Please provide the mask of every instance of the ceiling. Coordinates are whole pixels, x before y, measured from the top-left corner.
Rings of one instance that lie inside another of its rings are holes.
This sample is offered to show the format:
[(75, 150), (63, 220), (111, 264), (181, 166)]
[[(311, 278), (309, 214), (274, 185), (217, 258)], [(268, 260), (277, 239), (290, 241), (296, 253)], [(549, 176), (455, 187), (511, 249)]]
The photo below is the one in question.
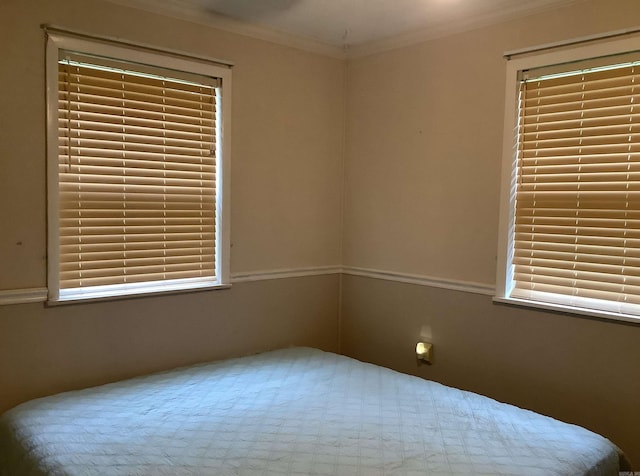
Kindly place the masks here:
[(110, 0), (118, 3), (179, 17), (271, 40), (288, 38), (293, 42), (330, 51), (346, 53), (353, 50), (369, 49), (373, 46), (392, 46), (399, 42), (410, 43), (509, 19), (528, 15), (577, 2), (583, 0)]

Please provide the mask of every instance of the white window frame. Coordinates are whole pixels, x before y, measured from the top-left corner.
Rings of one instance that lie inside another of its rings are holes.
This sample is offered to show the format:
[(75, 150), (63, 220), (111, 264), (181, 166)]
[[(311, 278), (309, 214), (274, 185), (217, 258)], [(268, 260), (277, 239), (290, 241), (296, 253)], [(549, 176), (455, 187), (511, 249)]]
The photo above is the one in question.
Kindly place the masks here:
[(543, 47), (538, 51), (532, 48), (532, 53), (520, 52), (516, 53), (517, 57), (508, 59), (506, 70), (506, 86), (501, 181), (499, 227), (497, 259), (496, 292), (493, 301), (547, 310), (565, 312), (601, 318), (638, 323), (640, 316), (625, 314), (613, 311), (547, 302), (537, 301), (511, 297), (514, 285), (512, 278), (514, 269), (512, 263), (515, 208), (516, 170), (518, 138), (518, 106), (519, 80), (522, 72), (534, 68), (540, 68), (603, 57), (618, 55), (634, 51), (640, 51), (640, 36), (620, 36), (601, 40), (589, 38), (584, 42), (574, 41), (566, 43), (573, 46), (550, 45), (551, 50)]
[[(149, 47), (92, 38), (56, 30), (47, 30), (46, 61), (47, 139), (48, 260), (48, 304), (57, 304), (143, 295), (226, 288), (230, 287), (230, 167), (231, 69), (224, 64), (170, 51), (165, 52)], [(60, 50), (68, 50), (93, 55), (218, 78), (221, 82), (219, 90), (219, 117), (216, 134), (216, 236), (215, 277), (210, 279), (193, 279), (140, 283), (133, 285), (100, 287), (68, 297), (61, 297), (59, 283), (59, 259), (58, 148), (58, 63)]]

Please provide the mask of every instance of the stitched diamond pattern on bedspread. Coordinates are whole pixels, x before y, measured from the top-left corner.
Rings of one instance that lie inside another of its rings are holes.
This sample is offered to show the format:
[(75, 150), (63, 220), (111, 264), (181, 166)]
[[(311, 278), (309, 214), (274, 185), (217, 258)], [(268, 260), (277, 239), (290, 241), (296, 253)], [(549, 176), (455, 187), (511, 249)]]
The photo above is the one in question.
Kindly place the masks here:
[(609, 441), (587, 430), (483, 397), (329, 353), (303, 348), (294, 348), (216, 363), (201, 365), (41, 399), (18, 406), (3, 416), (0, 431), (0, 463), (8, 474), (101, 475), (353, 475), (501, 474), (544, 475), (618, 474), (618, 454)]

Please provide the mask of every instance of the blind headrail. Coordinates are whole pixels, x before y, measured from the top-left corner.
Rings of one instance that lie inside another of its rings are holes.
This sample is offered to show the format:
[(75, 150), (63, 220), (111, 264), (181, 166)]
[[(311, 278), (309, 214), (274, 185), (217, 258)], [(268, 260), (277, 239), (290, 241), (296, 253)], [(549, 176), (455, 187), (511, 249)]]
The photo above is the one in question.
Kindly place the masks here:
[(180, 58), (199, 61), (213, 64), (229, 68), (235, 65), (231, 62), (227, 61), (200, 55), (196, 55), (177, 50), (161, 48), (148, 44), (130, 41), (108, 36), (101, 36), (90, 34), (76, 30), (67, 29), (47, 24), (42, 24), (41, 27), (47, 34), (61, 34), (69, 36), (73, 36), (77, 38), (103, 42), (149, 52), (165, 54)]
[(504, 58), (509, 60), (516, 56), (570, 46), (607, 39), (640, 33), (640, 26), (631, 28), (613, 31), (605, 33), (590, 35), (577, 38), (544, 44), (536, 46), (508, 51), (503, 54)]

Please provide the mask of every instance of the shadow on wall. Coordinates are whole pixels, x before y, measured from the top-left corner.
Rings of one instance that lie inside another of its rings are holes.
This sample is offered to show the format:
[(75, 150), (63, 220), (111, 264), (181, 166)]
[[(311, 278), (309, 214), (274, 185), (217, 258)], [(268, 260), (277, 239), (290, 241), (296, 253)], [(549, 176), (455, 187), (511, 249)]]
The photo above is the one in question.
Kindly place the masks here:
[(275, 16), (291, 8), (302, 1), (300, 0), (262, 0), (258, 1), (252, 0), (204, 0), (202, 3), (205, 10), (211, 13), (222, 15), (245, 21), (254, 21)]

